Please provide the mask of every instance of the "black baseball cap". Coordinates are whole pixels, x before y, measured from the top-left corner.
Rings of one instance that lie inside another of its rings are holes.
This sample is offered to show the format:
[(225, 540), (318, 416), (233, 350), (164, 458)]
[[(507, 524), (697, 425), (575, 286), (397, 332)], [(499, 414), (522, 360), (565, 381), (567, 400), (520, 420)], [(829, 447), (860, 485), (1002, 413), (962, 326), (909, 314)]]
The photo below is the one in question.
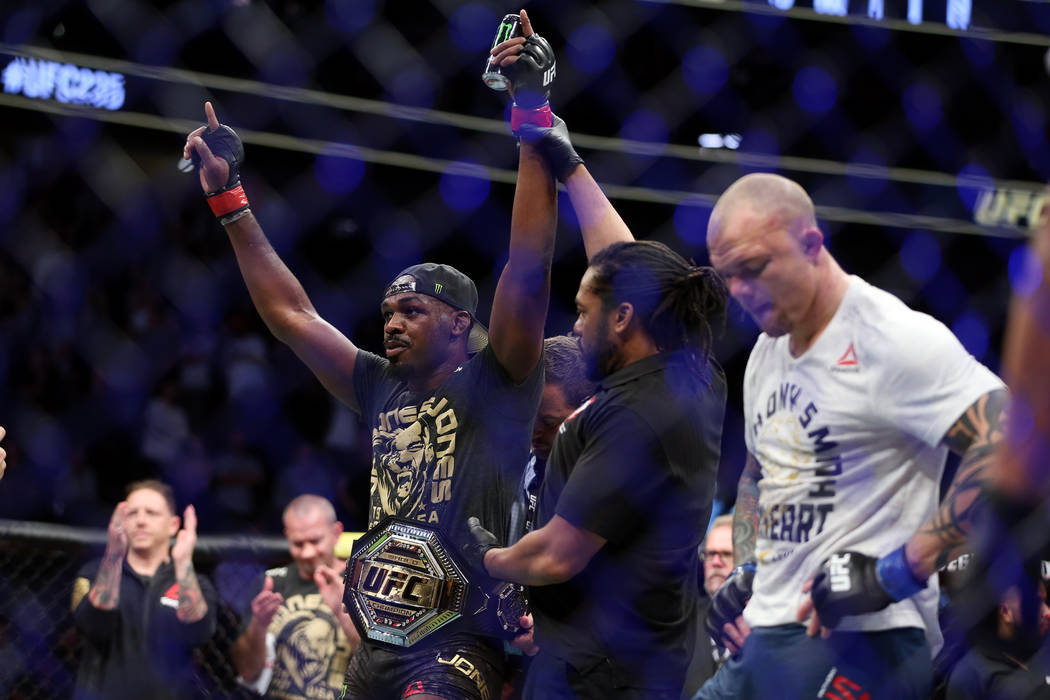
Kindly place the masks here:
[(383, 298), (406, 292), (414, 292), (431, 296), (455, 308), (468, 312), (473, 320), (468, 340), (468, 352), (472, 354), (478, 352), (488, 344), (488, 332), (484, 325), (480, 323), (476, 316), (478, 297), (476, 285), (468, 276), (448, 265), (430, 262), (413, 265), (401, 271), (385, 289)]

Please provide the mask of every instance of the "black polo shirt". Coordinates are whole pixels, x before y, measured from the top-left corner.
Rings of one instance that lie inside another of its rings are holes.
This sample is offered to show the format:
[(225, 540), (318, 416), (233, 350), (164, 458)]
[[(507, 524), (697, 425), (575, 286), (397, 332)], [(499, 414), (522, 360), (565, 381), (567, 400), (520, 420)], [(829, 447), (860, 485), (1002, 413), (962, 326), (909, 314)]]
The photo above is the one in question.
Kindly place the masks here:
[(608, 541), (582, 572), (565, 583), (530, 589), (540, 654), (550, 654), (582, 672), (595, 667), (607, 669), (629, 687), (680, 689), (696, 637), (699, 563), (697, 548), (709, 520), (717, 473), (726, 396), (724, 374), (713, 361), (701, 377), (675, 355), (658, 354), (628, 365), (602, 380), (597, 391), (562, 424), (554, 443), (538, 503), (537, 528), (545, 525), (556, 513), (578, 527), (602, 536)]

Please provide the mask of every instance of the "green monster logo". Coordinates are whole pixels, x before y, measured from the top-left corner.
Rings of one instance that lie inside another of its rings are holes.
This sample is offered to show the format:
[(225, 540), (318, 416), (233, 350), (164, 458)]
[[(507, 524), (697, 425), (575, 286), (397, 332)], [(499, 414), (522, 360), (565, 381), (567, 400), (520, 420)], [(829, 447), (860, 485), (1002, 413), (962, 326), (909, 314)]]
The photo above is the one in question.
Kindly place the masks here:
[(514, 26), (513, 22), (502, 22), (500, 28), (495, 44), (498, 44), (503, 42), (510, 38), (510, 34)]
[(441, 293), (443, 289), (443, 285), (439, 283), (435, 283), (434, 288), (435, 286), (435, 293), (439, 294)]

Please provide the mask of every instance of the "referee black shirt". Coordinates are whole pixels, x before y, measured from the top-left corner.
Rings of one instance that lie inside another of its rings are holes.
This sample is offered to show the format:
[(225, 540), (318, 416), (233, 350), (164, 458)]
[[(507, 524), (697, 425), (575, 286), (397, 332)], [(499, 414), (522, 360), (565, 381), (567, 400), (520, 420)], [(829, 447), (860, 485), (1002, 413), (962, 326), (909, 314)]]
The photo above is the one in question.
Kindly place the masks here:
[(555, 515), (608, 540), (581, 573), (564, 583), (530, 589), (539, 652), (562, 660), (584, 675), (590, 670), (613, 674), (626, 687), (680, 689), (696, 637), (699, 563), (697, 548), (709, 520), (717, 473), (726, 396), (725, 375), (712, 360), (701, 377), (675, 354), (657, 354), (626, 366), (603, 379), (597, 392), (564, 421), (554, 442), (539, 499), (536, 528), (543, 526)]

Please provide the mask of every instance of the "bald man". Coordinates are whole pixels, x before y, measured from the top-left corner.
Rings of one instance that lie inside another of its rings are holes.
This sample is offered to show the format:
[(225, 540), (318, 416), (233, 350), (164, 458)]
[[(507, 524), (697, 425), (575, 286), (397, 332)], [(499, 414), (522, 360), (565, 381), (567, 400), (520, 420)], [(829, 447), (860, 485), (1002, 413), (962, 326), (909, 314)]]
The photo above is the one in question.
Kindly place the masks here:
[[(1000, 436), (999, 421), (1006, 394), (1002, 381), (972, 358), (944, 325), (843, 270), (826, 249), (810, 198), (799, 184), (774, 174), (751, 174), (732, 184), (715, 204), (706, 234), (711, 259), (734, 297), (762, 329), (743, 377), (748, 458), (739, 484), (734, 523), (734, 554), (738, 567), (715, 594), (712, 609), (714, 631), (737, 656), (700, 690), (697, 697), (850, 697), (928, 698), (932, 681), (931, 654), (941, 641), (936, 625), (937, 584), (932, 574), (957, 554), (970, 529), (970, 514)], [(948, 450), (961, 455), (961, 464), (944, 501), (938, 504), (939, 486)]]
[(342, 681), (350, 656), (361, 640), (342, 604), (343, 584), (334, 548), (344, 529), (330, 501), (318, 495), (304, 494), (292, 499), (283, 512), (284, 532), (294, 564), (267, 570), (258, 583), (259, 591), (251, 601), (250, 617), (231, 649), (231, 657), (243, 682), (265, 697), (284, 700), (333, 699), (340, 696)]

